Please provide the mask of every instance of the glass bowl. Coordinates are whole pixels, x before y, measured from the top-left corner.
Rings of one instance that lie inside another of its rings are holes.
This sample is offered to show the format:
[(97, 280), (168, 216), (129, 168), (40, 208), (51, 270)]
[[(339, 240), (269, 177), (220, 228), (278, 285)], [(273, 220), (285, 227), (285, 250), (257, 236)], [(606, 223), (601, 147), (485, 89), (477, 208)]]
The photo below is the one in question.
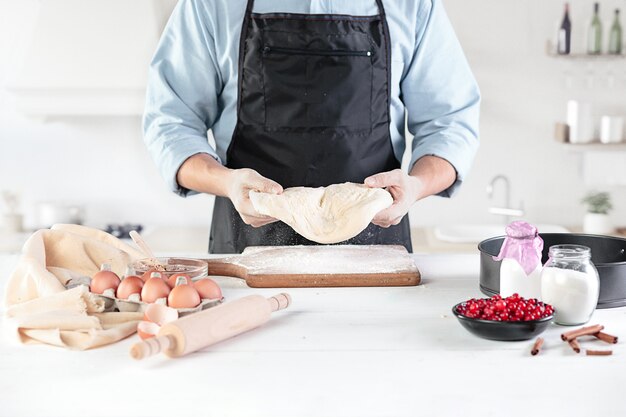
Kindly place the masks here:
[(196, 259), (175, 257), (159, 257), (161, 258), (156, 258), (159, 263), (164, 266), (165, 270), (163, 271), (153, 266), (152, 260), (147, 258), (138, 260), (128, 265), (133, 268), (136, 274), (140, 276), (151, 269), (157, 270), (167, 277), (179, 273), (184, 273), (190, 276), (193, 280), (208, 276), (208, 264), (204, 261)]

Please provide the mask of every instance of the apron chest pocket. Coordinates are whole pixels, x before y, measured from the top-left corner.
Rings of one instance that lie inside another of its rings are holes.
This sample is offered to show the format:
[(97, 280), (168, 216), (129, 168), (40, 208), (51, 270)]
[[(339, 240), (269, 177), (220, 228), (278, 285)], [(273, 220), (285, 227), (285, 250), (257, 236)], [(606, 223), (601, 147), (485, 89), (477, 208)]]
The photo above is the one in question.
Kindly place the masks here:
[(263, 83), (265, 107), (265, 130), (286, 131), (307, 128), (338, 128), (350, 131), (371, 129), (372, 63), (370, 51), (344, 50), (330, 50), (288, 48), (265, 45), (262, 51), (263, 65)]

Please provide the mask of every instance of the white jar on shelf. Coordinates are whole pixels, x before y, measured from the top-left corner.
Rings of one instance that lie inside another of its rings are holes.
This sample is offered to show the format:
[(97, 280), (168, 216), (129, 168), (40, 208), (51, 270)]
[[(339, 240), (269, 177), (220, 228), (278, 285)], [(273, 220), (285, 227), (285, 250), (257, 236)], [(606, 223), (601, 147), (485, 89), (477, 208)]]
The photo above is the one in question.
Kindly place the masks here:
[(569, 100), (567, 103), (567, 123), (569, 127), (569, 142), (573, 144), (586, 144), (594, 141), (595, 130), (591, 104), (587, 102), (583, 102), (575, 100)]

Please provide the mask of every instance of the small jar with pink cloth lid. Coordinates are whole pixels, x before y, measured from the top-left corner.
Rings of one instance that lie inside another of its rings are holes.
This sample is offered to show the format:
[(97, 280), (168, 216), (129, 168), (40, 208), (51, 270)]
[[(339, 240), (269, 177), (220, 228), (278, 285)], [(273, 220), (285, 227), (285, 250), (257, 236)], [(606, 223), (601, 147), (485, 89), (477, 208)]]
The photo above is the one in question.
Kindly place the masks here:
[(493, 259), (501, 262), (500, 275), (500, 296), (506, 297), (516, 293), (525, 298), (535, 298), (541, 300), (541, 278), (542, 266), (541, 259), (543, 247), (543, 241), (539, 235), (536, 227), (524, 221), (516, 221), (509, 224), (506, 228), (506, 236), (498, 256)]

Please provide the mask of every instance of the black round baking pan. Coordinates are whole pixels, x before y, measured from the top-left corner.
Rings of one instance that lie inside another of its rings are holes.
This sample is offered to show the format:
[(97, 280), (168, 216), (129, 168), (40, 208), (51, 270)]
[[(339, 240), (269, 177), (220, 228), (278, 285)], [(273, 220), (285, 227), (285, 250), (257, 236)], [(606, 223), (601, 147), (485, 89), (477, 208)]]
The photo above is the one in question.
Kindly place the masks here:
[[(591, 249), (592, 261), (598, 270), (600, 281), (600, 292), (597, 308), (609, 308), (626, 306), (626, 239), (615, 237), (596, 235), (561, 233), (539, 233), (544, 241), (544, 246), (542, 256), (542, 264), (548, 260), (548, 251), (551, 246), (561, 244), (574, 244), (587, 246)], [(492, 258), (498, 255), (505, 237), (499, 236), (482, 241), (478, 246), (480, 253), (480, 290), (485, 294), (490, 296), (499, 293), (500, 285), (500, 261), (496, 261)]]

